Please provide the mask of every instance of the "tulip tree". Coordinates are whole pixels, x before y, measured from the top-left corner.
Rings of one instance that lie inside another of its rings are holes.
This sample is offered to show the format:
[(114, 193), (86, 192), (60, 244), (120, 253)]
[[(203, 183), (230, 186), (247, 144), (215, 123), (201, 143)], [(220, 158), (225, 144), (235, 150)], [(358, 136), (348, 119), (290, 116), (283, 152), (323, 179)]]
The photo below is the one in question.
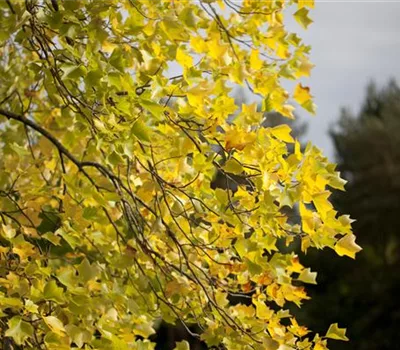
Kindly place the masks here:
[[(292, 16), (305, 29), (311, 22), (309, 13), (314, 1), (296, 0), (285, 1), (177, 0), (113, 0), (91, 1), (8, 0), (0, 2), (0, 337), (4, 348), (45, 349), (155, 349), (151, 339), (160, 321), (183, 324), (191, 336), (200, 338), (209, 347), (232, 349), (327, 349), (327, 338), (346, 340), (345, 331), (334, 323), (324, 335), (313, 334), (286, 310), (290, 302), (299, 306), (308, 298), (304, 284), (316, 282), (316, 273), (301, 264), (291, 242), (300, 242), (301, 250), (329, 248), (353, 258), (358, 250), (348, 216), (338, 214), (329, 201), (330, 189), (343, 189), (344, 182), (333, 165), (312, 144), (302, 150), (286, 124), (267, 128), (261, 126), (264, 112), (275, 111), (293, 119), (293, 101), (312, 114), (315, 110), (310, 89), (298, 80), (310, 75), (309, 49), (296, 34), (286, 31), (283, 17)], [(263, 112), (257, 111), (256, 104), (236, 105), (231, 90), (239, 84), (263, 100)], [(217, 171), (237, 186), (211, 186)], [(289, 93), (281, 85), (286, 79), (298, 81)], [(299, 219), (290, 217), (284, 207), (297, 208)], [(188, 341), (177, 343), (177, 349), (189, 349)], [(281, 242), (289, 248), (280, 251)]]

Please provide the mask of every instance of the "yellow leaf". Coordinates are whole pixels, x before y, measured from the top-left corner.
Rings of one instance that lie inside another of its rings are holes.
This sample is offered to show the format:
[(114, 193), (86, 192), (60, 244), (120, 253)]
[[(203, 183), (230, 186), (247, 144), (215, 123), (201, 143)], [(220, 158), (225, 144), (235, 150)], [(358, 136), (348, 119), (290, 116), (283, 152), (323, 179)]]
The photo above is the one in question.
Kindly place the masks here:
[(284, 104), (279, 110), (279, 114), (280, 112), (282, 115), (291, 119), (295, 119), (294, 118), (293, 112), (295, 108), (292, 106), (288, 104)]
[(190, 350), (190, 346), (188, 342), (186, 340), (182, 340), (184, 341), (176, 342), (176, 346), (175, 346), (174, 350)]
[(203, 53), (207, 51), (207, 44), (204, 40), (204, 39), (200, 37), (192, 36), (190, 40), (190, 44), (194, 51), (198, 53)]
[(180, 64), (184, 67), (188, 68), (193, 66), (193, 58), (189, 55), (186, 52), (181, 45), (177, 50), (176, 58), (179, 64)]
[(65, 332), (65, 329), (63, 323), (57, 317), (51, 316), (46, 316), (48, 317), (43, 317), (43, 319), (48, 327), (52, 330), (51, 331), (61, 336), (63, 336)]
[(306, 6), (310, 8), (314, 8), (314, 0), (298, 0), (298, 6), (299, 8), (306, 7)]
[(309, 87), (303, 87), (301, 83), (300, 83), (296, 85), (293, 96), (296, 102), (297, 102), (301, 105), (306, 102), (313, 98), (311, 96)]
[(298, 102), (302, 107), (308, 111), (313, 114), (315, 113), (316, 107), (314, 103), (312, 101), (312, 94), (311, 96), (309, 87), (304, 87), (299, 83), (295, 88), (295, 90), (293, 96), (296, 102)]
[(152, 327), (151, 324), (146, 323), (142, 323), (134, 326), (133, 332), (134, 334), (142, 337), (147, 338), (151, 335), (155, 333), (155, 331)]
[(7, 239), (12, 239), (16, 234), (16, 230), (11, 227), (10, 225), (6, 225), (2, 224), (1, 235)]
[(346, 334), (346, 329), (344, 328), (339, 328), (337, 323), (333, 324), (331, 324), (326, 334), (326, 337), (329, 338), (339, 340), (347, 341), (350, 340), (346, 337), (345, 332)]
[(243, 67), (239, 62), (235, 62), (232, 66), (232, 67), (229, 71), (229, 78), (234, 82), (237, 84), (241, 85), (243, 84), (244, 76)]
[(290, 127), (286, 124), (281, 124), (283, 125), (279, 125), (271, 129), (271, 134), (278, 139), (284, 141), (288, 143), (294, 143), (294, 140), (292, 136), (290, 135), (291, 131)]
[(273, 310), (266, 306), (266, 305), (263, 301), (255, 300), (254, 298), (253, 302), (256, 307), (256, 316), (260, 319), (264, 320), (268, 320), (273, 316), (274, 312)]
[(227, 297), (227, 293), (219, 290), (217, 290), (215, 294), (215, 299), (217, 303), (220, 307), (224, 307), (228, 305), (229, 303), (229, 301)]
[(221, 60), (227, 50), (227, 47), (220, 42), (221, 41), (216, 38), (214, 38), (214, 39), (208, 42), (207, 44), (209, 52), (209, 55), (216, 60)]
[(316, 280), (317, 274), (316, 272), (310, 272), (312, 271), (308, 268), (305, 268), (300, 274), (298, 278), (300, 281), (311, 284), (317, 284)]
[(290, 52), (287, 44), (278, 43), (276, 52), (279, 58), (286, 59), (290, 56)]
[(342, 238), (337, 242), (335, 246), (335, 250), (337, 254), (341, 256), (346, 255), (354, 259), (356, 253), (362, 250), (360, 246), (355, 243), (356, 238), (354, 234), (348, 234)]
[(310, 234), (314, 233), (315, 229), (315, 222), (313, 216), (313, 212), (307, 209), (305, 205), (301, 202), (300, 201), (299, 208), (302, 224), (302, 228), (304, 232)]
[(259, 58), (259, 51), (257, 50), (252, 49), (251, 51), (250, 60), (250, 67), (255, 70), (257, 70), (261, 69), (263, 65), (263, 61)]
[(296, 72), (295, 73), (295, 77), (298, 78), (305, 76), (309, 77), (311, 72), (311, 69), (316, 66), (312, 64), (307, 58), (303, 56), (298, 61), (298, 67)]
[(102, 51), (103, 51), (107, 53), (112, 53), (117, 46), (117, 45), (112, 43), (108, 41), (104, 41), (106, 42), (103, 42), (102, 47)]
[(233, 159), (229, 159), (225, 164), (223, 167), (224, 170), (229, 173), (236, 174), (240, 174), (243, 172), (243, 168), (242, 166), (237, 160)]
[(227, 150), (230, 150), (234, 148), (239, 151), (243, 150), (246, 146), (254, 142), (256, 137), (255, 133), (247, 132), (243, 130), (233, 129), (231, 129), (226, 132), (225, 137), (225, 146)]
[(328, 212), (332, 210), (333, 206), (332, 205), (329, 201), (328, 199), (330, 195), (330, 191), (324, 191), (313, 195), (313, 202), (318, 212), (321, 216), (322, 219), (325, 219)]
[(318, 341), (320, 342), (316, 343), (313, 349), (314, 350), (327, 350), (328, 348), (326, 346), (326, 340), (322, 341)]

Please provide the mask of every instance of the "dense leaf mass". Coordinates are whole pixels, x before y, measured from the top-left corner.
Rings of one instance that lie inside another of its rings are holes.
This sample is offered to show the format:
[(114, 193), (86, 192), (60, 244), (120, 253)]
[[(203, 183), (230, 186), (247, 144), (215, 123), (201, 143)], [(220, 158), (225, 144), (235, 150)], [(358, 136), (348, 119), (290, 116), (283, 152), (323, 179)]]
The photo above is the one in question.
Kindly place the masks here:
[[(187, 331), (210, 346), (231, 349), (326, 349), (326, 338), (347, 340), (343, 330), (334, 323), (325, 336), (313, 335), (284, 309), (288, 302), (299, 305), (308, 298), (303, 283), (316, 283), (316, 274), (302, 265), (292, 250), (278, 251), (277, 242), (301, 241), (301, 249), (330, 247), (340, 255), (353, 256), (360, 249), (354, 242), (349, 216), (338, 216), (329, 201), (330, 188), (343, 189), (344, 184), (334, 166), (312, 144), (302, 150), (287, 125), (263, 128), (263, 114), (251, 103), (239, 109), (230, 93), (234, 85), (243, 85), (263, 99), (263, 112), (274, 111), (293, 118), (293, 108), (288, 102), (290, 96), (312, 114), (315, 110), (309, 88), (298, 83), (291, 95), (281, 86), (281, 79), (297, 79), (309, 75), (312, 65), (307, 58), (310, 48), (284, 27), (284, 10), (294, 13), (295, 19), (306, 28), (311, 22), (308, 15), (314, 1), (214, 1), (152, 1), (148, 0), (58, 1), (0, 1), (0, 116), (0, 206), (1, 233), (0, 300), (0, 336), (11, 346), (22, 346), (27, 349), (154, 349), (150, 339), (160, 321), (198, 325), (198, 332)], [(236, 183), (236, 188), (210, 186), (217, 171), (223, 174), (227, 182)], [(290, 220), (284, 207), (299, 207), (300, 220)], [(235, 296), (248, 299), (249, 303), (232, 303)], [(176, 349), (188, 349), (188, 343), (180, 342)]]

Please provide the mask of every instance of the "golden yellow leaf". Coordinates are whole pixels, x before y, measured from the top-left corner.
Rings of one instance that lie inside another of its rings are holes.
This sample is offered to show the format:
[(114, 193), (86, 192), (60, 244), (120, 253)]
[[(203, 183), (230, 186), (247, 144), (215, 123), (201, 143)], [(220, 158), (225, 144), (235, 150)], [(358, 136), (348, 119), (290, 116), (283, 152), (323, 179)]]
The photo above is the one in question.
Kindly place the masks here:
[(341, 256), (346, 255), (354, 259), (355, 259), (355, 254), (363, 249), (362, 248), (354, 242), (356, 238), (354, 234), (347, 234), (338, 241), (335, 246), (335, 250), (337, 254)]

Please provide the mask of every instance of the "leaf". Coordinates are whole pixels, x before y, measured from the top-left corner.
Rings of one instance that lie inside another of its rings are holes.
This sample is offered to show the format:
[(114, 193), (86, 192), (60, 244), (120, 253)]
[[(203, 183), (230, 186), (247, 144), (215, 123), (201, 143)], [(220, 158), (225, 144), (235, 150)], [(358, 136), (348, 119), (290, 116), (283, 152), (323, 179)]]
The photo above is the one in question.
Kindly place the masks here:
[(46, 239), (54, 245), (56, 246), (60, 246), (60, 244), (61, 238), (53, 233), (52, 232), (48, 232), (48, 233), (41, 235), (41, 237)]
[(256, 307), (256, 316), (261, 319), (264, 320), (270, 320), (274, 313), (274, 311), (267, 306), (264, 301), (253, 300), (253, 302)]
[(176, 58), (179, 64), (181, 64), (183, 67), (188, 68), (192, 66), (193, 66), (193, 58), (189, 55), (186, 52), (183, 48), (182, 46), (179, 46), (177, 50)]
[(72, 324), (70, 324), (65, 326), (65, 329), (67, 333), (71, 338), (76, 345), (80, 348), (86, 343), (90, 342), (92, 336), (91, 335), (89, 331), (85, 330), (82, 329)]
[(344, 328), (339, 328), (337, 323), (333, 324), (332, 323), (328, 330), (325, 337), (333, 339), (338, 340), (348, 341), (349, 339), (346, 337), (345, 332), (346, 334), (346, 329)]
[(45, 299), (54, 301), (58, 303), (62, 303), (64, 300), (63, 293), (63, 289), (60, 287), (58, 287), (56, 281), (52, 280), (45, 285), (43, 294)]
[(294, 140), (292, 136), (290, 135), (291, 131), (290, 127), (286, 124), (281, 124), (283, 125), (279, 125), (271, 129), (271, 134), (278, 139), (289, 143), (294, 143)]
[(313, 284), (317, 284), (316, 280), (317, 274), (316, 272), (310, 272), (312, 271), (308, 268), (307, 268), (303, 270), (302, 271), (299, 276), (298, 279), (299, 280), (306, 283)]
[(337, 254), (341, 256), (346, 255), (354, 259), (355, 259), (355, 254), (363, 249), (360, 246), (355, 243), (356, 236), (353, 234), (347, 234), (338, 241), (335, 246), (335, 250)]
[(330, 195), (330, 191), (325, 191), (313, 195), (313, 202), (317, 210), (320, 214), (322, 219), (326, 218), (328, 212), (330, 212), (333, 208), (332, 204), (330, 203), (328, 199)]
[(63, 80), (69, 79), (71, 80), (75, 80), (86, 75), (87, 71), (85, 67), (81, 65), (71, 65), (67, 64), (69, 65), (64, 65), (62, 66), (63, 74), (61, 78)]
[(190, 350), (190, 346), (188, 342), (186, 340), (182, 340), (184, 341), (176, 342), (176, 346), (175, 346), (174, 350)]
[(224, 307), (228, 305), (229, 303), (229, 301), (227, 297), (227, 293), (219, 290), (217, 290), (215, 294), (215, 299), (219, 307)]
[(16, 230), (9, 225), (6, 225), (2, 224), (0, 233), (1, 233), (2, 236), (9, 240), (15, 237), (16, 235)]
[(236, 160), (232, 158), (228, 160), (222, 168), (227, 172), (230, 173), (237, 175), (241, 174), (243, 171), (243, 166)]
[(264, 112), (269, 112), (273, 110), (273, 107), (272, 107), (270, 95), (266, 95), (268, 96), (262, 100), (261, 111)]
[(255, 134), (250, 132), (246, 132), (242, 130), (231, 129), (226, 132), (225, 137), (225, 146), (227, 150), (235, 149), (239, 151), (241, 151), (245, 149), (245, 147), (251, 144), (255, 141), (256, 137), (256, 135)]
[(23, 344), (27, 338), (33, 337), (33, 334), (34, 330), (31, 324), (28, 323), (24, 321), (23, 320), (20, 316), (13, 316), (8, 322), (8, 328), (5, 333), (5, 336), (13, 338), (16, 344), (19, 345), (23, 345)]
[(293, 14), (295, 15), (293, 15), (297, 22), (305, 29), (307, 29), (309, 25), (313, 22), (309, 17), (308, 14), (309, 14), (309, 10), (307, 8), (303, 7)]
[(46, 316), (48, 317), (43, 317), (43, 319), (46, 324), (51, 330), (53, 332), (57, 334), (58, 335), (63, 336), (65, 332), (65, 329), (63, 323), (57, 317), (53, 316)]
[(151, 335), (155, 333), (155, 331), (151, 325), (147, 323), (142, 323), (144, 324), (140, 324), (134, 325), (133, 332), (136, 335), (141, 336), (145, 338), (147, 338)]
[(138, 138), (138, 140), (143, 141), (150, 142), (150, 136), (151, 130), (146, 124), (139, 120), (137, 120), (132, 126), (132, 127), (131, 131), (134, 136)]
[(159, 120), (163, 117), (164, 107), (152, 101), (143, 99), (140, 99), (139, 102), (142, 107), (146, 110), (150, 112), (157, 120)]
[(303, 87), (301, 83), (300, 83), (296, 85), (293, 96), (296, 101), (297, 102), (301, 105), (306, 102), (310, 100), (312, 97), (310, 93), (310, 88), (308, 87)]
[(37, 305), (30, 300), (28, 299), (26, 299), (25, 302), (25, 310), (31, 313), (38, 313), (38, 305)]
[(252, 49), (251, 51), (250, 60), (250, 67), (255, 70), (260, 70), (263, 66), (264, 62), (259, 58), (259, 51), (257, 50)]
[(263, 267), (251, 261), (250, 259), (245, 258), (242, 260), (244, 260), (248, 268), (249, 273), (254, 276), (255, 275), (261, 274), (263, 271)]
[(216, 188), (215, 191), (215, 195), (218, 201), (222, 204), (227, 204), (229, 199), (228, 196), (227, 191), (220, 188)]
[(190, 40), (190, 44), (194, 51), (198, 53), (202, 53), (207, 51), (207, 45), (203, 38), (199, 36), (192, 36)]
[(295, 100), (297, 102), (305, 109), (309, 112), (313, 114), (315, 114), (316, 110), (316, 107), (312, 100), (312, 96), (310, 93), (310, 88), (308, 87), (304, 87), (299, 83), (295, 88), (294, 92), (293, 97)]
[(83, 259), (80, 265), (78, 265), (77, 269), (79, 273), (80, 278), (85, 282), (87, 282), (92, 279), (94, 279), (97, 275), (98, 273), (98, 269), (93, 263), (92, 266), (86, 258), (84, 259)]
[(2, 308), (11, 307), (17, 308), (21, 308), (23, 305), (22, 301), (18, 298), (13, 298), (3, 297), (0, 293), (0, 304)]

